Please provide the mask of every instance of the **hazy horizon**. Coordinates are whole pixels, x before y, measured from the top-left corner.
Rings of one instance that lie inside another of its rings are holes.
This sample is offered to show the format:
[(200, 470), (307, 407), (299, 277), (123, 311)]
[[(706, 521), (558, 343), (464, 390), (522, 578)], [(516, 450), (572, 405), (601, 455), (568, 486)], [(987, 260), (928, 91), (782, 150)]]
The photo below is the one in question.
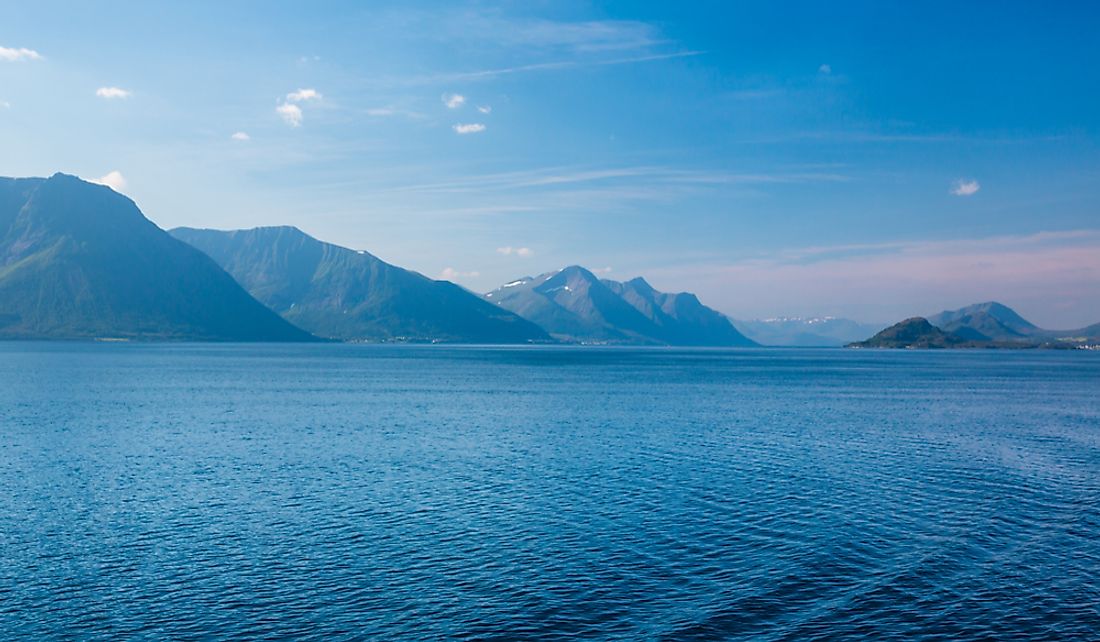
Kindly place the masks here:
[(107, 183), (132, 198), (157, 225), (229, 229), (291, 224), (324, 241), (370, 252), (387, 261), (482, 293), (522, 276), (577, 263), (618, 281), (642, 275), (659, 290), (696, 292), (703, 302), (737, 319), (835, 315), (878, 324), (996, 299), (1042, 327), (1068, 329), (1100, 322), (1100, 79), (1086, 72), (1100, 62), (1093, 38), (1100, 24), (1100, 10), (1086, 6), (1056, 15), (1018, 3), (985, 7), (938, 3), (907, 7), (876, 4), (759, 6), (563, 3), (539, 5), (422, 3), (330, 4), (323, 7), (198, 2), (174, 7), (125, 3), (80, 7), (46, 1), (0, 8), (0, 176), (47, 176), (60, 171)]

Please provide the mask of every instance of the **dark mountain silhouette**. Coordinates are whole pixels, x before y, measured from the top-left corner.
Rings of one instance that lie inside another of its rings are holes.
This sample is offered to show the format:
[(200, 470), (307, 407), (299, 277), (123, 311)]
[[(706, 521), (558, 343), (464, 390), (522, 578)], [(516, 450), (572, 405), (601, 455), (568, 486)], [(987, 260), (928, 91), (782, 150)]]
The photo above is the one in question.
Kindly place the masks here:
[(865, 341), (851, 343), (848, 347), (915, 348), (995, 348), (1018, 349), (1032, 348), (1061, 349), (1088, 348), (1100, 343), (1100, 324), (1072, 331), (1058, 331), (1044, 330), (1027, 321), (1008, 307), (993, 301), (939, 314), (930, 320), (919, 317), (909, 319), (890, 327)]
[(687, 293), (668, 294), (657, 291), (640, 277), (624, 283), (601, 279), (582, 267), (572, 266), (561, 270), (511, 282), (485, 295), (486, 299), (541, 326), (556, 338), (572, 342), (693, 346), (751, 346), (756, 345), (735, 328), (725, 316), (702, 304), (695, 295)]
[(972, 341), (1011, 344), (1034, 344), (1043, 347), (1062, 347), (1086, 343), (1095, 344), (1100, 336), (1100, 323), (1076, 330), (1050, 330), (1041, 328), (1025, 319), (1009, 307), (995, 301), (971, 305), (957, 310), (942, 312), (929, 318), (930, 322), (944, 330)]
[(226, 231), (177, 228), (170, 233), (204, 252), (236, 278), (256, 298), (297, 325), (321, 337), (359, 341), (434, 341), (480, 343), (525, 343), (551, 340), (539, 327), (506, 310), (502, 310), (457, 285), (446, 281), (435, 281), (420, 274), (391, 265), (370, 254), (319, 241), (294, 227), (266, 227), (247, 230)]
[(928, 318), (929, 322), (947, 332), (954, 333), (971, 340), (984, 341), (1026, 341), (1033, 338), (1047, 333), (1026, 320), (1009, 307), (995, 301), (971, 305), (957, 310), (943, 312)]
[(849, 344), (849, 347), (866, 348), (950, 348), (963, 347), (970, 340), (955, 334), (946, 332), (933, 325), (926, 319), (922, 317), (914, 317), (898, 323), (883, 330), (867, 340)]
[(105, 186), (90, 184), (72, 176), (57, 174), (48, 179), (0, 179), (0, 338), (106, 338), (241, 341), (308, 341), (316, 338), (288, 323), (256, 301), (206, 255), (177, 240), (144, 217), (133, 201)]

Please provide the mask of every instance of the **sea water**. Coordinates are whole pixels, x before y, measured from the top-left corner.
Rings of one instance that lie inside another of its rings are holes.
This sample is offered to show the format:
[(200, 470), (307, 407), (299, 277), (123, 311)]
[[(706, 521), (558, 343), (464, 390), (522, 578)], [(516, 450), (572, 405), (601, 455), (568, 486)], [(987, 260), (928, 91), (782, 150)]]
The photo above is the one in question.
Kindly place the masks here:
[(712, 640), (1100, 639), (1100, 353), (1038, 351), (696, 350), (543, 347), (0, 343), (0, 637), (7, 639), (303, 639), (531, 639)]

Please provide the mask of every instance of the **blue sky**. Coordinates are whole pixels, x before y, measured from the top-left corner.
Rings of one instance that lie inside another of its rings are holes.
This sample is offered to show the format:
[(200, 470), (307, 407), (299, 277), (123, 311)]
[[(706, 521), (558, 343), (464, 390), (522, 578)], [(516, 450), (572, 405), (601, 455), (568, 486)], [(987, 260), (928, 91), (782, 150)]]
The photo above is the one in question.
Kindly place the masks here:
[(644, 275), (659, 289), (696, 291), (706, 303), (737, 317), (832, 314), (879, 322), (995, 298), (1050, 328), (1100, 322), (1100, 22), (1100, 10), (1081, 2), (1053, 11), (1032, 3), (684, 3), (648, 2), (408, 3), (99, 3), (82, 7), (42, 1), (0, 4), (0, 175), (47, 175), (57, 171), (111, 180), (161, 226), (243, 227), (290, 223), (324, 240), (366, 250), (397, 264), (483, 292), (514, 278), (579, 263), (618, 279)]

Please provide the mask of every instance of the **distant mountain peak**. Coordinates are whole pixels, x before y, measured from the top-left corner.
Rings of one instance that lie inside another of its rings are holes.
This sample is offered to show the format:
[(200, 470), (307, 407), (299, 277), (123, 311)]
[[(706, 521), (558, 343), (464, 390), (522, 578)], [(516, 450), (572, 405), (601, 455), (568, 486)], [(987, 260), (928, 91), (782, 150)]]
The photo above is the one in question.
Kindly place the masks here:
[(626, 282), (626, 284), (638, 290), (651, 293), (658, 291), (651, 286), (645, 278), (638, 276)]
[(1007, 306), (994, 300), (971, 305), (955, 310), (944, 311), (928, 319), (932, 324), (948, 332), (952, 332), (973, 340), (989, 340), (1006, 341), (1021, 340), (1042, 331), (1037, 327)]
[(600, 279), (582, 266), (572, 265), (553, 272), (508, 282), (485, 295), (487, 299), (536, 323), (558, 338), (585, 343), (624, 343), (643, 344), (739, 346), (754, 345), (732, 326), (723, 315), (701, 304), (693, 294), (661, 294), (640, 277), (625, 283)]
[(745, 335), (763, 345), (771, 346), (806, 347), (838, 347), (867, 338), (882, 329), (885, 324), (869, 324), (832, 316), (791, 316), (749, 320), (732, 320), (735, 326)]
[[(600, 280), (589, 270), (579, 265), (570, 265), (557, 271), (556, 275), (568, 278), (581, 278), (590, 281), (596, 281)], [(549, 273), (547, 280), (554, 277), (555, 273)]]

